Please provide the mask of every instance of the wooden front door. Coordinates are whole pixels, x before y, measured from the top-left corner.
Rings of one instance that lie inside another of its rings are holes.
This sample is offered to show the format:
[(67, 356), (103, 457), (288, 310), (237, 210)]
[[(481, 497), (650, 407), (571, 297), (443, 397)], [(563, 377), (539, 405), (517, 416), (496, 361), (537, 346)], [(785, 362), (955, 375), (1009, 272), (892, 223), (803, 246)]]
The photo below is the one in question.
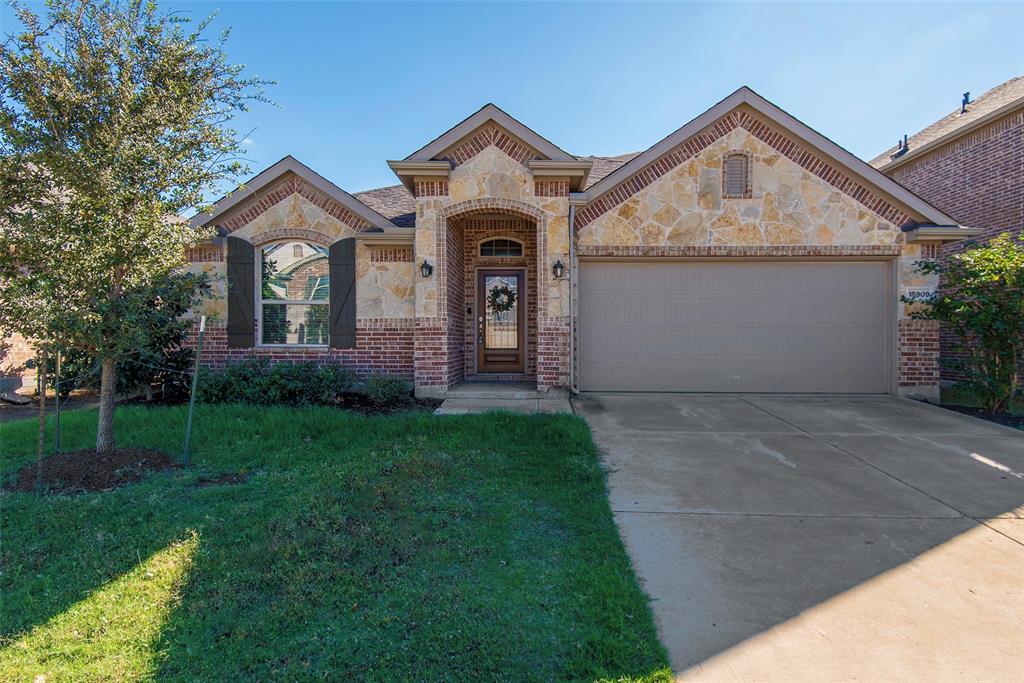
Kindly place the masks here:
[(488, 269), (478, 271), (476, 308), (477, 314), (477, 370), (481, 373), (525, 373), (526, 306), (523, 297), (525, 293), (525, 271), (520, 269)]

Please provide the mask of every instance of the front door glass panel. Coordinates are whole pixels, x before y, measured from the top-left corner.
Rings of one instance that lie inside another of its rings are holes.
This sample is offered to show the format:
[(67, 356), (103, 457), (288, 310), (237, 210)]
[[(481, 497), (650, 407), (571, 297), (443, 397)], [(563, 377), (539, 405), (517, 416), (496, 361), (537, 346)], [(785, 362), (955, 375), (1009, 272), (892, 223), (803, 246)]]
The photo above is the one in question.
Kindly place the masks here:
[(525, 337), (524, 270), (488, 270), (479, 272), (477, 297), (477, 371), (485, 373), (521, 373), (525, 371)]

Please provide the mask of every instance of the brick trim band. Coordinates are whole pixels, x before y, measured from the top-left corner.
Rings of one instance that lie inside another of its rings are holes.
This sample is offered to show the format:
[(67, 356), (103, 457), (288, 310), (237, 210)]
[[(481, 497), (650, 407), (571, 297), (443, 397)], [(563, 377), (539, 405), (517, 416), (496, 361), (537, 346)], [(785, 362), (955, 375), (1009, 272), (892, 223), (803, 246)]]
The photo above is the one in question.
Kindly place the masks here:
[(371, 223), (297, 176), (292, 175), (279, 183), (256, 194), (243, 210), (231, 214), (229, 218), (219, 221), (218, 225), (230, 233), (250, 223), (260, 215), (291, 195), (298, 194), (339, 221), (356, 231), (364, 231), (373, 228)]
[(451, 161), (457, 166), (466, 163), (492, 144), (516, 161), (524, 165), (531, 160), (541, 158), (536, 152), (498, 126), (492, 124), (484, 127), (478, 132), (451, 150), (442, 158)]
[(391, 262), (413, 262), (413, 249), (410, 247), (401, 247), (397, 248), (389, 247), (375, 247), (371, 246), (369, 249), (369, 261), (382, 263)]
[(726, 245), (664, 246), (580, 246), (577, 253), (581, 257), (777, 257), (895, 257), (901, 255), (901, 246), (894, 244), (888, 245), (851, 245), (817, 246), (784, 245), (780, 246), (730, 246)]

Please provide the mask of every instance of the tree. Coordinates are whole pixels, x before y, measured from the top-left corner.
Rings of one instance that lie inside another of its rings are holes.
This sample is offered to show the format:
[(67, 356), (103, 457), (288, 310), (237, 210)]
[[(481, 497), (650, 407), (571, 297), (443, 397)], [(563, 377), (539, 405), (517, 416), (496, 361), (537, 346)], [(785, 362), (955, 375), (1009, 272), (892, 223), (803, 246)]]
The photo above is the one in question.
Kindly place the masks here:
[(177, 217), (196, 207), (221, 183), (248, 171), (238, 160), (242, 138), (227, 124), (253, 101), (263, 101), (264, 80), (242, 76), (243, 67), (229, 64), (224, 48), (228, 33), (211, 43), (205, 39), (210, 17), (191, 28), (186, 19), (159, 11), (155, 4), (130, 0), (50, 0), (44, 20), (21, 5), (13, 4), (24, 31), (8, 36), (0, 51), (0, 324), (45, 344), (57, 340), (98, 357), (101, 367), (97, 451), (115, 448), (113, 415), (118, 362), (140, 345), (139, 326), (147, 301), (136, 295), (184, 264), (186, 250), (210, 236)]
[(1022, 392), (1021, 374), (1024, 370), (1024, 233), (1013, 240), (1008, 233), (1003, 233), (985, 245), (972, 244), (963, 252), (938, 260), (921, 261), (917, 264), (919, 271), (927, 275), (938, 275), (942, 284), (938, 292), (918, 297), (903, 297), (904, 302), (926, 304), (912, 315), (917, 318), (940, 321), (955, 335), (963, 359), (946, 362), (965, 377), (963, 384), (978, 397), (985, 409), (994, 412), (1004, 411)]
[[(175, 272), (157, 280), (151, 285), (128, 295), (139, 299), (139, 305), (131, 307), (137, 312), (130, 335), (139, 340), (140, 344), (119, 363), (115, 391), (121, 395), (142, 390), (149, 396), (153, 384), (161, 384), (164, 399), (176, 400), (187, 396), (190, 386), (190, 373), (193, 367), (194, 353), (186, 344), (193, 321), (185, 315), (198, 306), (210, 291), (209, 277), (205, 273)], [(56, 381), (61, 381), (60, 392), (63, 397), (76, 388), (99, 388), (102, 362), (92, 355), (79, 349), (61, 350), (56, 343), (54, 349), (61, 352), (62, 376), (57, 378), (51, 370), (50, 383), (56, 391)]]

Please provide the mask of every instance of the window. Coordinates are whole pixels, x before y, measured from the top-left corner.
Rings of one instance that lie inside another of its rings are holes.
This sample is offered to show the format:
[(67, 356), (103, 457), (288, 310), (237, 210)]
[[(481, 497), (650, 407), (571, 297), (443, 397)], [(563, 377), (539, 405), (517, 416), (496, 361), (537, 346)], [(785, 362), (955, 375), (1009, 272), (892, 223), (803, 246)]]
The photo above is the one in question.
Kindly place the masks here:
[(750, 158), (744, 153), (733, 153), (726, 156), (723, 163), (723, 196), (737, 198), (749, 198), (751, 194), (750, 171)]
[(509, 239), (491, 239), (480, 244), (480, 256), (499, 257), (521, 257), (523, 254), (523, 246), (520, 242)]
[(288, 241), (266, 245), (260, 249), (260, 282), (259, 325), (260, 343), (268, 345), (298, 344), (303, 345), (326, 345), (328, 341), (329, 301), (329, 271), (328, 248), (307, 242)]

